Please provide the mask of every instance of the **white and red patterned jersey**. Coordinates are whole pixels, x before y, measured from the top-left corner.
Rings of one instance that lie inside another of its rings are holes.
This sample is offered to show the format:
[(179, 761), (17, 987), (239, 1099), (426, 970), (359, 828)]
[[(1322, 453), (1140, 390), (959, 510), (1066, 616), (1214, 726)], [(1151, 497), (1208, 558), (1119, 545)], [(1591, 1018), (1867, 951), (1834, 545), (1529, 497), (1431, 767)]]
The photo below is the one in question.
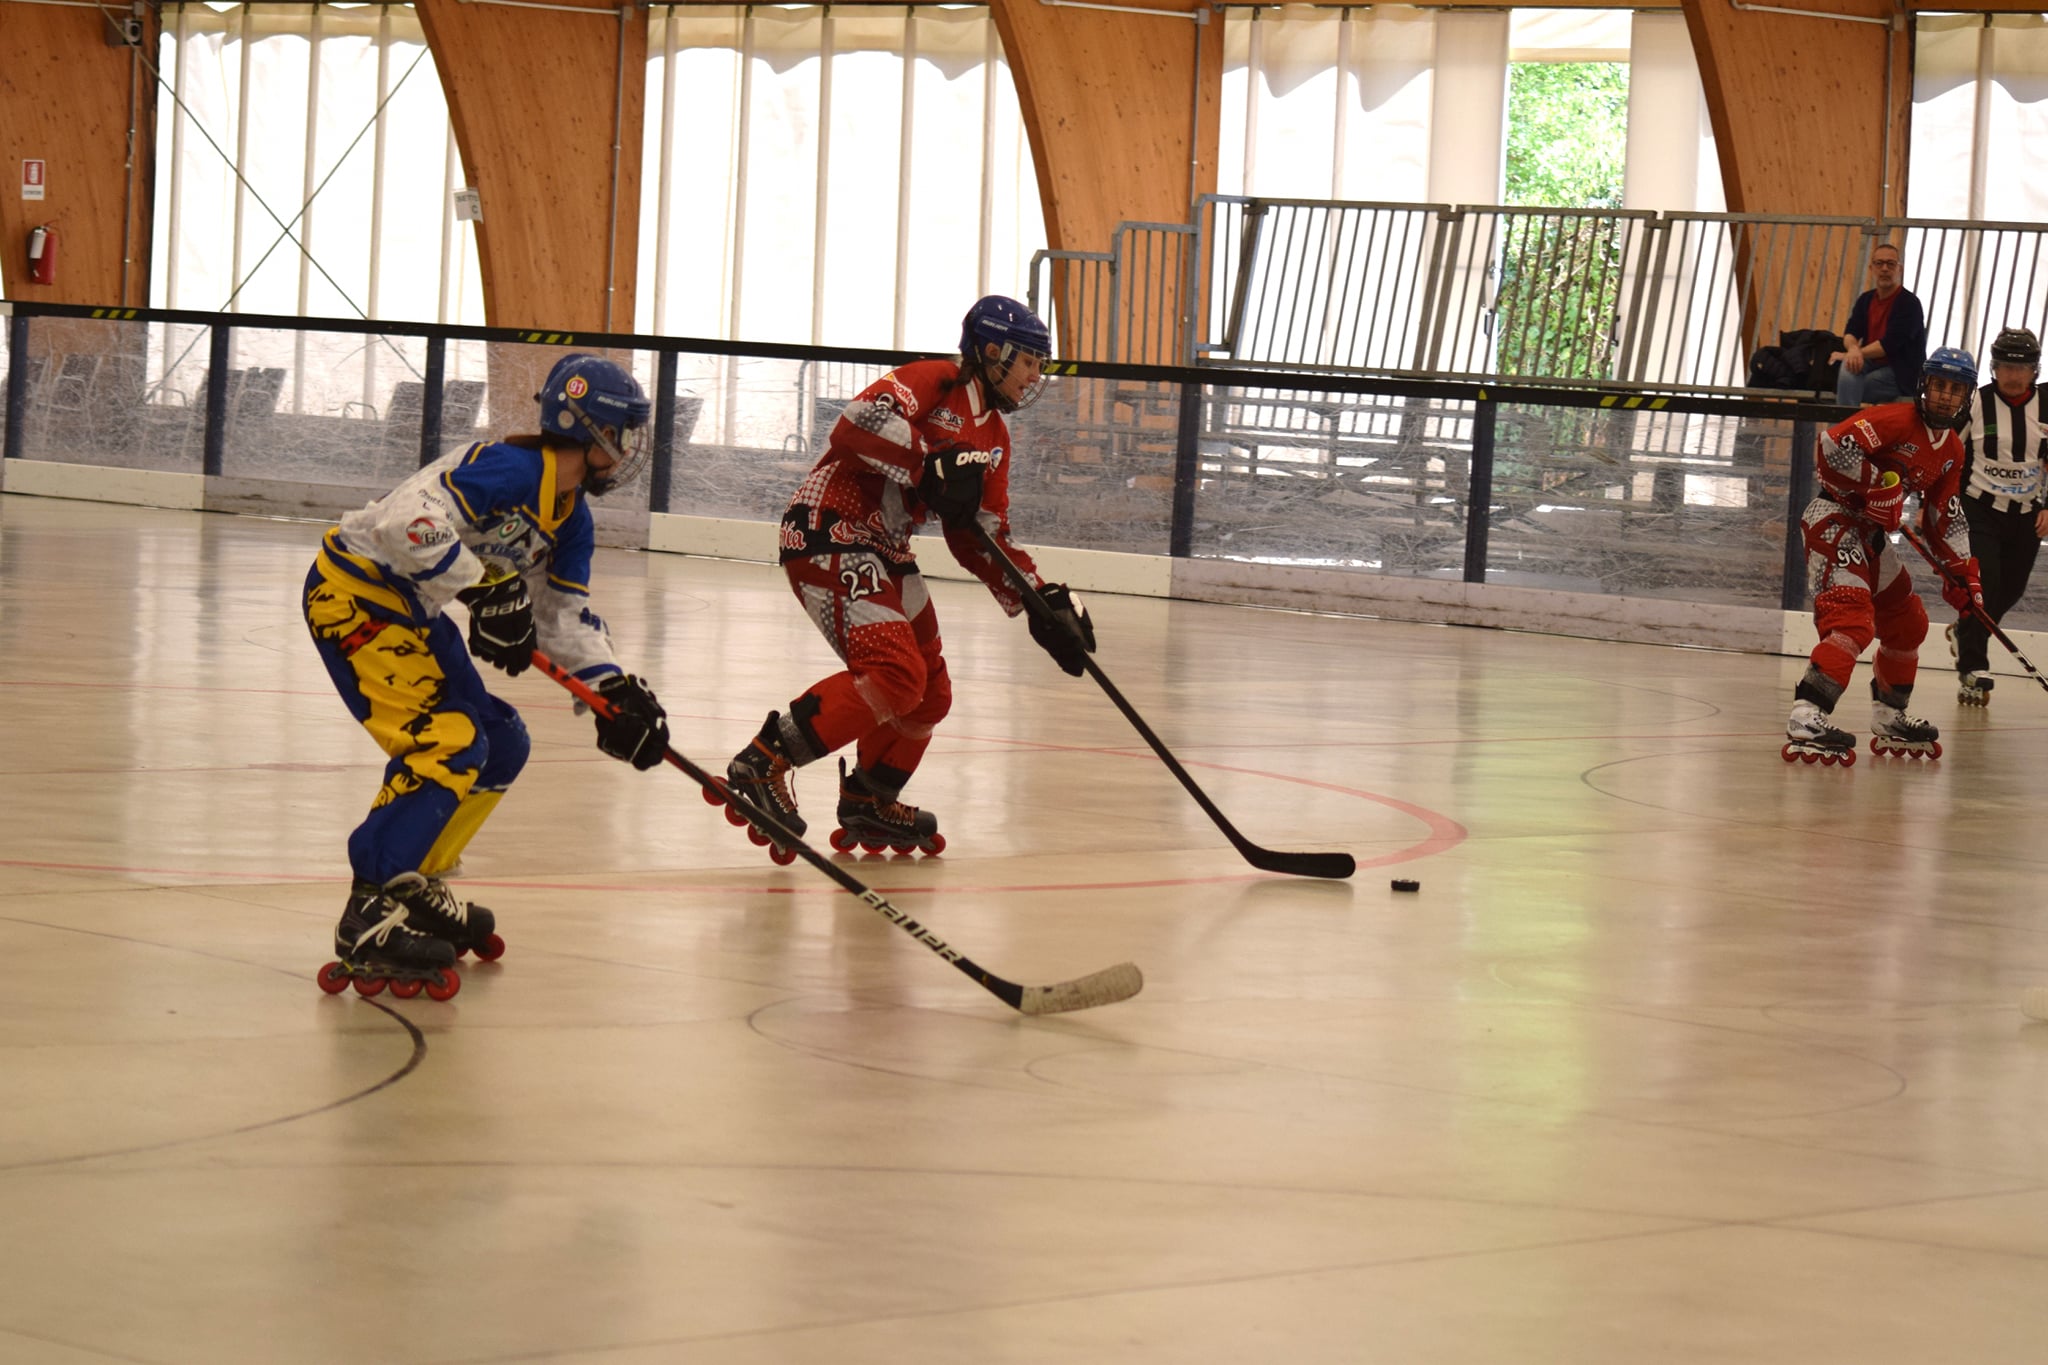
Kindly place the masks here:
[(1858, 516), (1868, 495), (1876, 490), (1886, 472), (1896, 473), (1908, 492), (1920, 495), (1922, 529), (1932, 549), (1953, 566), (1970, 557), (1968, 530), (1958, 496), (1963, 475), (1964, 448), (1956, 432), (1946, 428), (1934, 432), (1927, 427), (1914, 402), (1908, 400), (1870, 407), (1822, 433), (1815, 456), (1822, 493)]
[[(930, 449), (957, 443), (991, 454), (982, 483), (979, 522), (1037, 588), (1043, 585), (1032, 559), (1013, 544), (1008, 519), (1008, 495), (1012, 450), (1005, 418), (986, 403), (979, 379), (963, 378), (956, 361), (932, 360), (912, 362), (888, 373), (849, 402), (831, 430), (827, 449), (796, 491), (782, 521), (780, 561), (868, 549), (895, 566), (915, 566), (911, 536), (930, 514), (917, 491)], [(1021, 599), (977, 541), (966, 532), (949, 530), (944, 536), (956, 560), (985, 583), (1009, 616), (1022, 611)]]

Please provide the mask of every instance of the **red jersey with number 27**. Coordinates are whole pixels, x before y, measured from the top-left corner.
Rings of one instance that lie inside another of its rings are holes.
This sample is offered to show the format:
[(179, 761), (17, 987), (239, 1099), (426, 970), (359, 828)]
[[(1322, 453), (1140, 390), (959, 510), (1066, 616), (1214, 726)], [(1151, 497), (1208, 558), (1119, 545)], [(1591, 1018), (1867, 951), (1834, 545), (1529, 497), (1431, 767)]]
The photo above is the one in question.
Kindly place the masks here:
[[(831, 430), (826, 451), (794, 494), (781, 526), (781, 561), (866, 549), (896, 567), (915, 566), (910, 537), (930, 515), (917, 490), (931, 448), (955, 443), (991, 453), (982, 484), (979, 521), (1036, 587), (1043, 585), (1033, 561), (1013, 544), (1008, 519), (1008, 495), (1012, 448), (1004, 416), (987, 405), (979, 380), (963, 379), (956, 361), (932, 360), (909, 363), (888, 373), (849, 402)], [(1009, 615), (1019, 614), (1023, 602), (970, 533), (948, 530), (944, 536), (956, 560), (985, 583)]]

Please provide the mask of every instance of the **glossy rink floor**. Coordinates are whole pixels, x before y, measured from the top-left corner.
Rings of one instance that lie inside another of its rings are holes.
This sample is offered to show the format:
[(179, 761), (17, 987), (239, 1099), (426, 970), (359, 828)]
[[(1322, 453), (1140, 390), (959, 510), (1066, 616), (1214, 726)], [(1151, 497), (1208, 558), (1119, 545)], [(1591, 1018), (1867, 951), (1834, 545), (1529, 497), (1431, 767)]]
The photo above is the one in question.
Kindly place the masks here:
[[(959, 701), (910, 794), (939, 813), (951, 847), (938, 862), (862, 857), (845, 865), (995, 972), (1039, 984), (1134, 959), (1148, 979), (1136, 1000), (1087, 1013), (1025, 1020), (807, 867), (776, 868), (668, 768), (641, 775), (603, 758), (555, 685), (530, 675), (503, 685), (536, 732), (534, 762), (467, 857), (463, 893), (497, 909), (511, 948), (445, 1004), (324, 996), (314, 984), (345, 889), (344, 837), (377, 784), (381, 759), (330, 690), (295, 611), (317, 526), (0, 497), (0, 1360), (46, 1362), (798, 1362), (1691, 1361), (2041, 1361), (2048, 1332), (2048, 1026), (2023, 1020), (2019, 993), (2048, 981), (2039, 800), (2048, 748), (2048, 695), (2008, 683), (1987, 714), (1958, 716), (1937, 674), (1922, 709), (1949, 728), (1941, 762), (1787, 767), (1776, 754), (1794, 660), (1097, 597), (1103, 665), (1249, 836), (1277, 848), (1347, 848), (1362, 864), (1350, 883), (1288, 881), (1249, 870), (1092, 685), (1060, 676), (976, 586), (937, 586)], [(826, 650), (769, 568), (605, 551), (597, 591), (624, 655), (656, 683), (684, 752), (721, 764), (765, 713), (828, 668)], [(831, 777), (812, 768), (800, 780), (817, 831), (829, 829)]]

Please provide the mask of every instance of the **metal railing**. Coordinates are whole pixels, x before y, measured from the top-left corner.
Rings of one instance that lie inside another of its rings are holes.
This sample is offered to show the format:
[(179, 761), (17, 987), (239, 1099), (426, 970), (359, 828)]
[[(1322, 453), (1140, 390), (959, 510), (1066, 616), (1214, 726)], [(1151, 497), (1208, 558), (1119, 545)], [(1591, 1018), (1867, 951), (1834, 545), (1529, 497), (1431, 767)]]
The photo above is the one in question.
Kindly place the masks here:
[[(1039, 545), (1348, 569), (1365, 573), (1779, 610), (1801, 606), (1806, 588), (1801, 524), (1817, 424), (1840, 415), (1831, 404), (1387, 377), (1210, 364), (1195, 366), (1063, 365), (1039, 403), (1010, 416), (1012, 521), (1020, 537)], [(7, 332), (1, 487), (34, 492), (73, 465), (195, 476), (201, 506), (269, 515), (338, 516), (469, 439), (531, 429), (534, 384), (569, 346), (610, 354), (639, 378), (655, 405), (648, 472), (596, 508), (607, 545), (652, 544), (656, 512), (759, 525), (761, 554), (774, 554), (775, 528), (844, 401), (909, 354), (620, 334), (581, 334), (58, 305), (0, 304)], [(362, 403), (361, 357), (394, 348), (416, 363), (379, 368), (371, 403)], [(1118, 272), (1131, 303), (1145, 302), (1142, 270)], [(1159, 344), (1137, 328), (1118, 335), (1133, 348)], [(1177, 264), (1162, 253), (1160, 280)]]
[(2048, 323), (2048, 227), (2032, 224), (1275, 200), (1213, 195), (1201, 199), (1192, 228), (1127, 223), (1107, 253), (1043, 252), (1034, 258), (1031, 301), (1053, 320), (1064, 358), (1096, 362), (1212, 364), (1406, 376), (1605, 384), (1691, 393), (1746, 389), (1751, 359), (1789, 330), (1841, 331), (1867, 277), (1870, 252), (1883, 241), (1902, 248), (1904, 281), (1926, 309), (1930, 343), (1980, 350), (2002, 326)]
[(1195, 282), (1196, 228), (1181, 224), (1125, 223), (1119, 226), (1108, 253), (1039, 250), (1031, 261), (1027, 302), (1052, 328), (1059, 354), (1064, 358), (1132, 364), (1178, 364), (1183, 358), (1185, 337), (1191, 320), (1188, 310)]

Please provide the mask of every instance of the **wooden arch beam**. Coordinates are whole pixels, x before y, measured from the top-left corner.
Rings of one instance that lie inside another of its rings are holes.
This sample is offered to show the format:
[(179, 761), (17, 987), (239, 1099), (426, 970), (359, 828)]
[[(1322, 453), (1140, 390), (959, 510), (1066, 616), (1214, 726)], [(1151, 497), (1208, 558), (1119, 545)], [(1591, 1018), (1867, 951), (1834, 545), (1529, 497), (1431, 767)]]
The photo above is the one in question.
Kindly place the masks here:
[(1049, 244), (1054, 249), (1104, 251), (1120, 221), (1187, 222), (1193, 196), (1215, 190), (1223, 47), (1220, 22), (1194, 23), (1184, 15), (1208, 8), (1185, 0), (1167, 0), (1155, 6), (1167, 14), (1112, 12), (1027, 0), (992, 0), (992, 10), (1010, 67), (1035, 161)]
[(633, 5), (588, 4), (589, 13), (458, 0), (415, 0), (442, 81), (463, 166), (483, 206), (476, 237), (488, 325), (630, 332), (634, 320), (647, 45), (646, 12)]
[(1911, 97), (1911, 29), (1888, 0), (1785, 0), (1781, 7), (1843, 17), (1822, 17), (1736, 8), (1730, 0), (1684, 0), (1683, 7), (1701, 73), (1731, 213), (1871, 217), (1903, 215)]

